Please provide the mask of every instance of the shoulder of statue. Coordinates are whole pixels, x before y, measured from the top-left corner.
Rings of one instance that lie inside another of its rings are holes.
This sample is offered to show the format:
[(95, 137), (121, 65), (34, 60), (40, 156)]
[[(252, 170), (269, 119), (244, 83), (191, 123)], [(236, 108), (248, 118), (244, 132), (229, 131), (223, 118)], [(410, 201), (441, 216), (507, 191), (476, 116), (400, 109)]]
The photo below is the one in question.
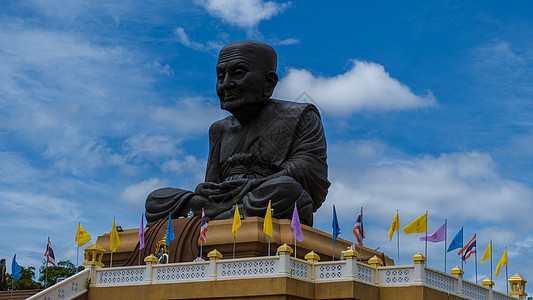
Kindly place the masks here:
[(221, 134), (224, 130), (226, 128), (231, 124), (233, 123), (235, 118), (234, 117), (230, 115), (223, 119), (217, 121), (212, 124), (211, 125), (209, 129), (209, 135), (217, 135)]
[(290, 114), (294, 117), (298, 117), (306, 113), (316, 114), (320, 119), (320, 114), (316, 106), (312, 104), (308, 103), (303, 103), (274, 99), (270, 99), (273, 105), (270, 105), (273, 109), (280, 113), (285, 113)]

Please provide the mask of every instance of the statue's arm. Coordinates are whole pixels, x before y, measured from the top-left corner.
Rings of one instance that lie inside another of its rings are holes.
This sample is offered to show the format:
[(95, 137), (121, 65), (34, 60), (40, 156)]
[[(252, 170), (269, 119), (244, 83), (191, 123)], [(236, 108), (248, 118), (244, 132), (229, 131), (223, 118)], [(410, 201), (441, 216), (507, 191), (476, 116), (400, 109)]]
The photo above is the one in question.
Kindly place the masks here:
[(205, 182), (218, 183), (222, 181), (222, 177), (219, 163), (220, 159), (220, 149), (221, 141), (223, 134), (224, 125), (223, 124), (223, 119), (214, 123), (210, 126), (209, 133), (209, 153), (206, 170)]
[(328, 174), (327, 159), (327, 146), (324, 132), (320, 116), (317, 109), (313, 106), (309, 105), (306, 110), (302, 113), (293, 139), (293, 143), (290, 148), (288, 158), (281, 166), (287, 175), (295, 179), (311, 196), (313, 200), (314, 210), (321, 206), (326, 196), (330, 184), (327, 178)]

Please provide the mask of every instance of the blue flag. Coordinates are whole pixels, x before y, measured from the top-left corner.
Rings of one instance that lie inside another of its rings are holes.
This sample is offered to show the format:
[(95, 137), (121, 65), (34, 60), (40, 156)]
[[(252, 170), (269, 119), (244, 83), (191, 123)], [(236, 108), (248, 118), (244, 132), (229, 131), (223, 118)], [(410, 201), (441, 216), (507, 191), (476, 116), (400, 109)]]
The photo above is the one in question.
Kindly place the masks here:
[(340, 230), (336, 213), (335, 206), (334, 204), (333, 206), (333, 221), (332, 225), (333, 231), (333, 243), (335, 243), (337, 238), (340, 233)]
[(462, 248), (463, 248), (463, 228), (461, 228), (461, 229), (455, 236), (451, 242), (447, 250), (447, 252), (449, 252), (455, 249)]
[(170, 245), (170, 241), (174, 239), (175, 237), (172, 225), (171, 214), (171, 212), (169, 212), (169, 217), (168, 221), (167, 230), (166, 234), (165, 239), (167, 245)]
[(17, 280), (21, 278), (20, 271), (21, 273), (21, 267), (16, 261), (16, 253), (13, 258), (12, 265), (12, 278), (15, 280)]

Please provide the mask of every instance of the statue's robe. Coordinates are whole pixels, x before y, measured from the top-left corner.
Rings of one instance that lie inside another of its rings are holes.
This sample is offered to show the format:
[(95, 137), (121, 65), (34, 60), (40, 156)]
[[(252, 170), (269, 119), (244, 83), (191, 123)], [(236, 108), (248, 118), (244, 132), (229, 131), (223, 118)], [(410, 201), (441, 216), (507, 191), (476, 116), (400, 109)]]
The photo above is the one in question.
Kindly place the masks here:
[(245, 216), (258, 216), (263, 217), (270, 199), (275, 219), (291, 219), (295, 202), (302, 223), (312, 225), (314, 213), (324, 201), (330, 184), (327, 178), (326, 141), (319, 113), (314, 105), (269, 99), (264, 105), (256, 117), (248, 124), (243, 125), (233, 116), (229, 116), (212, 124), (209, 133), (209, 154), (205, 182), (198, 185), (194, 192), (173, 188), (164, 188), (156, 190), (149, 195), (146, 202), (146, 217), (149, 225), (166, 216), (172, 211), (172, 218), (184, 217), (191, 208), (196, 215), (201, 214), (202, 207), (211, 219), (221, 219), (232, 218), (235, 204), (239, 204), (239, 211)]

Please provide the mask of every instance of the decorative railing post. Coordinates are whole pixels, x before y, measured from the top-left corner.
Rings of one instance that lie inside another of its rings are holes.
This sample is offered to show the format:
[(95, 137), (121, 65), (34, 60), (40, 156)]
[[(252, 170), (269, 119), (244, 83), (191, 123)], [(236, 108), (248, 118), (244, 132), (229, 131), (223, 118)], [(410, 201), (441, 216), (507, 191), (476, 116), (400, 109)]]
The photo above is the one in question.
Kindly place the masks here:
[(293, 249), (285, 243), (286, 244), (284, 244), (277, 248), (277, 250), (279, 254), (279, 264), (278, 273), (285, 275), (290, 276), (291, 273), (290, 256), (293, 252)]
[(353, 279), (358, 278), (358, 273), (356, 261), (359, 257), (359, 253), (354, 250), (350, 247), (347, 251), (344, 252), (344, 256), (346, 260), (346, 264), (345, 267), (346, 267), (344, 275), (348, 278)]
[(304, 258), (309, 262), (312, 264), (310, 270), (309, 274), (309, 278), (310, 280), (314, 280), (316, 276), (315, 275), (315, 263), (319, 261), (320, 261), (320, 256), (313, 251), (312, 251), (307, 254), (306, 254)]
[(102, 248), (95, 243), (85, 248), (84, 253), (85, 262), (83, 264), (85, 268), (90, 270), (89, 279), (90, 277), (90, 287), (94, 287), (96, 285), (97, 277), (97, 270), (105, 266), (102, 262), (103, 254), (105, 253), (105, 249)]
[(525, 291), (525, 285), (527, 281), (521, 277), (517, 272), (515, 275), (514, 275), (510, 278), (508, 280), (510, 284), (511, 290), (508, 294), (514, 296), (517, 298), (521, 300), (526, 299), (527, 295)]
[(375, 284), (379, 284), (379, 273), (378, 268), (383, 266), (384, 264), (382, 260), (375, 255), (376, 256), (374, 256), (368, 260), (368, 264), (373, 267), (373, 273), (372, 278), (373, 278), (372, 282)]
[(418, 253), (412, 257), (414, 264), (413, 283), (416, 284), (423, 284), (425, 281), (425, 266), (426, 258), (420, 253)]
[(145, 257), (144, 261), (146, 265), (146, 266), (145, 283), (146, 281), (149, 285), (153, 280), (153, 265), (157, 264), (158, 262), (158, 258), (152, 254), (148, 255), (150, 256)]
[(452, 275), (457, 277), (456, 293), (459, 295), (463, 293), (462, 289), (463, 281), (463, 277), (464, 271), (463, 271), (457, 266), (450, 271), (450, 272)]
[(223, 255), (217, 250), (215, 249), (211, 251), (207, 255), (209, 259), (209, 265), (207, 275), (208, 279), (215, 280), (216, 280), (217, 274), (217, 260), (223, 259)]
[(482, 285), (488, 288), (488, 300), (492, 300), (493, 298), (493, 286), (495, 285), (493, 281), (489, 278), (487, 278), (482, 281)]

